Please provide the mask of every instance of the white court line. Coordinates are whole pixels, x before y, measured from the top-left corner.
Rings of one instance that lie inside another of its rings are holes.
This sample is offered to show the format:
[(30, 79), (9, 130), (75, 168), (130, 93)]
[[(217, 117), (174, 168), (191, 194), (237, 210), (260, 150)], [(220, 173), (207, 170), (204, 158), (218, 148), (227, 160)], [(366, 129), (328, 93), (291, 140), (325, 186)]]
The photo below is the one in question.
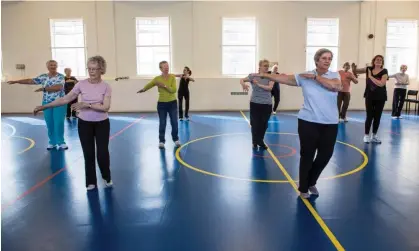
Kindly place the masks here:
[(16, 129), (13, 125), (6, 123), (2, 122), (4, 123), (1, 123), (11, 128), (12, 130), (12, 131), (11, 135), (6, 137), (6, 138), (10, 138), (14, 136), (16, 133)]

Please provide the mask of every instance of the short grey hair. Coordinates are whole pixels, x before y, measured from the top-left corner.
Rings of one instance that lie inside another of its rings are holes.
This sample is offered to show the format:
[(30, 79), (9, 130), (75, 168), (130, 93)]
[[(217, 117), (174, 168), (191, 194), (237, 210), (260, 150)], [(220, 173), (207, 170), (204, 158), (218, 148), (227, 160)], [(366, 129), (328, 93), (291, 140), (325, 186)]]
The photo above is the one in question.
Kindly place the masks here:
[(97, 55), (97, 56), (90, 57), (87, 62), (87, 63), (92, 62), (97, 63), (101, 72), (102, 76), (103, 75), (106, 73), (107, 65), (106, 60), (101, 56)]
[(326, 53), (330, 53), (332, 57), (333, 60), (333, 52), (328, 49), (324, 48), (321, 48), (323, 49), (319, 49), (315, 54), (314, 57), (314, 61), (317, 66), (317, 63), (322, 55)]
[(52, 60), (48, 60), (46, 63), (47, 67), (50, 63), (54, 63), (58, 64), (59, 63), (55, 60), (51, 59)]

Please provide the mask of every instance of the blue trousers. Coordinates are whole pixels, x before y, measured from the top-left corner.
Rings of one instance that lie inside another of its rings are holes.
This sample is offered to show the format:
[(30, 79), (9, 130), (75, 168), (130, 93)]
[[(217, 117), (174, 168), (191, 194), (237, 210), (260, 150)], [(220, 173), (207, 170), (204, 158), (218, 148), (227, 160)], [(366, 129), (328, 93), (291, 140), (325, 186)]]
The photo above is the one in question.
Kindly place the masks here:
[[(66, 113), (66, 111), (67, 105), (51, 108), (44, 110), (44, 117), (47, 127), (49, 140), (49, 144), (54, 145), (58, 145), (65, 144), (64, 137), (64, 124)], [(43, 105), (47, 104), (43, 102)]]
[(171, 134), (173, 141), (175, 141), (179, 140), (178, 133), (177, 106), (177, 102), (175, 99), (174, 101), (166, 102), (158, 102), (157, 107), (157, 109), (159, 117), (159, 142), (164, 143), (165, 143), (165, 134), (166, 128), (167, 114), (169, 114), (170, 121), (172, 129)]

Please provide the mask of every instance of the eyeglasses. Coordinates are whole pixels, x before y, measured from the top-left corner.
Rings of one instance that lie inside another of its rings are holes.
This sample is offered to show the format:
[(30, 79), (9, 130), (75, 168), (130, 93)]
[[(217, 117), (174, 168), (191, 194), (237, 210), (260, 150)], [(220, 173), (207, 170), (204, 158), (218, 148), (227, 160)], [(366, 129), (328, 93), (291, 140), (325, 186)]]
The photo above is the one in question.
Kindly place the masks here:
[(99, 68), (86, 68), (86, 70), (91, 71), (98, 71), (101, 69)]

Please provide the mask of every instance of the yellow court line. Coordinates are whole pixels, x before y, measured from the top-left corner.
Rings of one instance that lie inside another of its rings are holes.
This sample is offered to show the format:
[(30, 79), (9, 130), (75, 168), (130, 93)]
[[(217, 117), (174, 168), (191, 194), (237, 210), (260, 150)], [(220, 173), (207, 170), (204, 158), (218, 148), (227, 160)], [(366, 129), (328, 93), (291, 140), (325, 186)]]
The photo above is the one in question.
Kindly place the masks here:
[(24, 139), (30, 142), (30, 145), (28, 147), (21, 151), (17, 153), (18, 155), (23, 153), (29, 150), (34, 147), (35, 143), (35, 141), (33, 139), (25, 137), (19, 136), (12, 136), (15, 138), (19, 138)]
[[(303, 198), (300, 195), (300, 197), (306, 206), (318, 223), (323, 230), (329, 238), (336, 248), (338, 250), (345, 250), (335, 236), (331, 231), (317, 212), (309, 202), (308, 200)], [(268, 146), (268, 151), (273, 159), (285, 176), (296, 192), (299, 193), (297, 185), (277, 158)], [(248, 123), (250, 127), (250, 122), (242, 111), (240, 111), (244, 119), (248, 122)]]

